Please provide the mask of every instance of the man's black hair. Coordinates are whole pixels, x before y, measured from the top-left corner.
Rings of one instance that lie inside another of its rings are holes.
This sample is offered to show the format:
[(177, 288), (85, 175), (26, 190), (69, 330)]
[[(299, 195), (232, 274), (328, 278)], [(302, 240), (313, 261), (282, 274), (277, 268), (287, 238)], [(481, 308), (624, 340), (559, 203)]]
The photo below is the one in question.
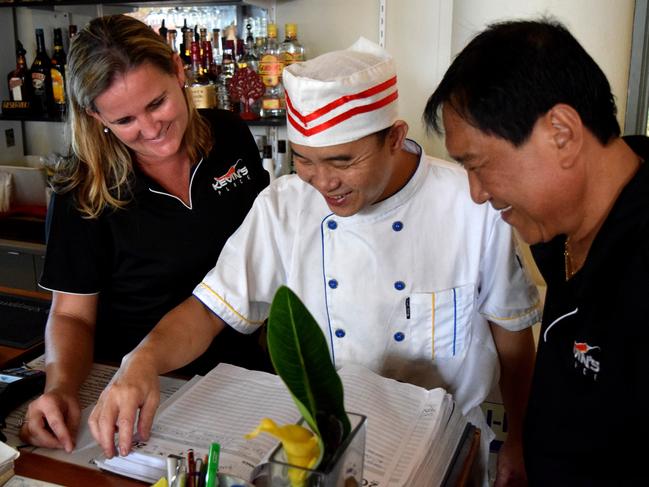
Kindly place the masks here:
[(442, 133), (440, 110), (443, 104), (448, 104), (468, 123), (486, 133), (498, 136), (518, 147), (528, 139), (537, 120), (558, 103), (567, 104), (577, 111), (583, 123), (603, 145), (621, 134), (616, 117), (616, 106), (608, 81), (601, 69), (563, 25), (549, 18), (536, 21), (511, 21), (493, 24), (473, 39), (454, 60), (437, 88), (428, 100), (424, 113), (424, 121), (431, 130)]

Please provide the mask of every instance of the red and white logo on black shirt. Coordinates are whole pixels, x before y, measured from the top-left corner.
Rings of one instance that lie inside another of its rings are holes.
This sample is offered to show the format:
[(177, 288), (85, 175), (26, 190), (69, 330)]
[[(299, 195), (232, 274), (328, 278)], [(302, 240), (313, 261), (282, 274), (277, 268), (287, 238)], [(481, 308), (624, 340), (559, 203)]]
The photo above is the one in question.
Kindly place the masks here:
[(573, 348), (573, 355), (575, 359), (575, 368), (580, 368), (584, 376), (592, 376), (593, 380), (597, 380), (597, 376), (600, 371), (600, 362), (598, 359), (600, 348), (599, 346), (590, 345), (586, 342), (582, 342), (574, 341)]
[(230, 187), (235, 187), (243, 182), (247, 179), (250, 179), (247, 166), (243, 165), (239, 166), (243, 159), (238, 159), (228, 170), (224, 175), (214, 177), (214, 182), (212, 186), (214, 190), (220, 192), (223, 190), (229, 191)]

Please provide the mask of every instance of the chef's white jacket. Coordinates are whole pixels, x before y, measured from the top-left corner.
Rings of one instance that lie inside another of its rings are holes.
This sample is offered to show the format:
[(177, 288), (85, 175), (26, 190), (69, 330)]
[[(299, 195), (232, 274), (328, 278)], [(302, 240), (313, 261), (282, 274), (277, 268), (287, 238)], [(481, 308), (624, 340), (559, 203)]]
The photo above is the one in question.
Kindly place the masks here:
[[(380, 374), (428, 388), (443, 387), (452, 393), (463, 412), (484, 428), (484, 419), (478, 408), (499, 378), (499, 361), (487, 320), (511, 330), (520, 330), (535, 324), (540, 318), (538, 293), (521, 267), (511, 229), (490, 205), (477, 205), (470, 199), (467, 174), (459, 165), (426, 156), (416, 143), (407, 140), (404, 149), (421, 154), (416, 173), (398, 193), (347, 218), (332, 214), (320, 193), (294, 175), (279, 178), (260, 194), (240, 228), (229, 238), (216, 264), (193, 294), (227, 323), (241, 332), (250, 333), (264, 322), (277, 287), (287, 284), (302, 300), (320, 325), (328, 342), (332, 359), (337, 368), (349, 362), (361, 364)], [(485, 433), (485, 442), (493, 436)]]

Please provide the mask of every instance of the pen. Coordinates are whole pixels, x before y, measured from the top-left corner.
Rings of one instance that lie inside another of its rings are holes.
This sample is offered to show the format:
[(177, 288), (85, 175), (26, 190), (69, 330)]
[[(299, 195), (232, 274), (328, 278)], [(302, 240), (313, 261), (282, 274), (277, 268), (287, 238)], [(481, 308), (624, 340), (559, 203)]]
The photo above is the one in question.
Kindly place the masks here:
[(194, 487), (200, 487), (201, 481), (202, 460), (203, 459), (199, 458), (195, 460), (194, 485)]
[(207, 465), (208, 467), (208, 457), (209, 456), (205, 455), (202, 461), (201, 471), (200, 476), (200, 482), (198, 487), (206, 487)]
[(210, 447), (208, 459), (207, 473), (206, 480), (206, 487), (217, 487), (218, 485), (217, 474), (219, 463), (220, 445), (217, 443), (212, 443)]
[(187, 453), (187, 487), (194, 487), (195, 473), (194, 453), (193, 449), (189, 449)]

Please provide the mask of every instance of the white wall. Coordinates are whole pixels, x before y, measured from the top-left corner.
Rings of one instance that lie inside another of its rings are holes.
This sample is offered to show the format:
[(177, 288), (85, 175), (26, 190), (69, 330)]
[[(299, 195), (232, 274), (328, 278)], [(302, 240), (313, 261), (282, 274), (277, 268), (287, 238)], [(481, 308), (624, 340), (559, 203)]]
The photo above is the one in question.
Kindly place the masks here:
[(452, 47), (453, 55), (457, 54), (473, 36), (491, 22), (514, 18), (537, 18), (543, 15), (548, 15), (562, 22), (572, 33), (603, 70), (609, 81), (617, 102), (619, 123), (623, 126), (625, 116), (634, 8), (635, 0), (522, 0), (454, 0)]
[[(551, 15), (564, 23), (603, 69), (610, 81), (618, 106), (618, 118), (623, 124), (628, 80), (634, 0), (386, 0), (386, 49), (396, 57), (398, 71), (401, 115), (409, 123), (411, 136), (423, 145), (428, 153), (447, 158), (442, 138), (427, 135), (421, 124), (421, 115), (427, 98), (437, 85), (453, 56), (459, 52), (473, 36), (494, 20)], [(300, 39), (307, 48), (307, 56), (312, 57), (327, 51), (348, 47), (360, 34), (378, 43), (379, 37), (379, 0), (277, 0), (276, 16), (282, 35), (284, 22), (298, 22)]]
[[(422, 144), (428, 153), (435, 147), (435, 141), (426, 136), (421, 117), (427, 97), (439, 81), (450, 60), (450, 47), (452, 0), (386, 0), (385, 48), (396, 58), (399, 87), (399, 105), (401, 116), (410, 126), (410, 136)], [(348, 48), (360, 35), (379, 43), (379, 0), (277, 0), (276, 19), (282, 35), (285, 22), (294, 22), (298, 23), (298, 38), (306, 46), (308, 59), (325, 52)]]

